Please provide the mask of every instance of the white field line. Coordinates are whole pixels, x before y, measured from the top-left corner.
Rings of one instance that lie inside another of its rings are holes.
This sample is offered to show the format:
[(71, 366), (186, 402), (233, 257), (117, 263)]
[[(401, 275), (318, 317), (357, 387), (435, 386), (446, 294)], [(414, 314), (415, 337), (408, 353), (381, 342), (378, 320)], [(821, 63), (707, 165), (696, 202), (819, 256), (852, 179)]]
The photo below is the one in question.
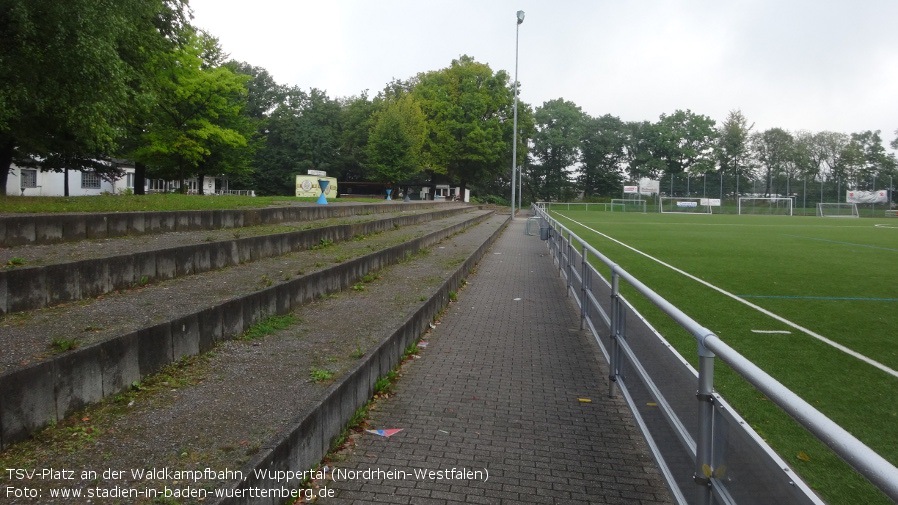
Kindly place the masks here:
[(764, 314), (782, 323), (806, 334), (839, 350), (879, 369), (886, 373), (898, 378), (898, 371), (892, 369), (885, 365), (863, 355), (851, 349), (806, 328), (788, 320), (740, 297), (660, 260), (616, 239), (598, 231), (584, 224), (565, 216), (565, 218), (599, 235), (676, 272), (700, 283), (716, 291)]

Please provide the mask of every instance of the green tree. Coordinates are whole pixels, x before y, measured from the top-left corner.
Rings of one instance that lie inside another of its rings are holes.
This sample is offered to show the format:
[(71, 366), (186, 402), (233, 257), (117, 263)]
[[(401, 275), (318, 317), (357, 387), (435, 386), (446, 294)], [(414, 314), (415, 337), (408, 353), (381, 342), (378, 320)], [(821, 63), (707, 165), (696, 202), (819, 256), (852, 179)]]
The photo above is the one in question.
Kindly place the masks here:
[(658, 178), (664, 170), (666, 166), (661, 156), (661, 138), (659, 128), (654, 124), (647, 121), (640, 122), (628, 122), (625, 126), (626, 130), (624, 160), (626, 171), (630, 180), (637, 181), (642, 178)]
[(310, 169), (329, 171), (339, 159), (342, 111), (339, 102), (328, 97), (324, 91), (313, 88), (308, 92), (295, 87), (287, 90), (284, 100), (269, 115), (266, 144), (256, 157), (255, 187), (264, 195), (289, 195), (295, 193), (295, 176)]
[[(286, 98), (287, 88), (278, 84), (270, 74), (264, 68), (253, 66), (244, 62), (237, 62), (232, 60), (225, 63), (226, 67), (235, 73), (248, 76), (245, 86), (247, 91), (246, 102), (242, 121), (248, 123), (241, 128), (247, 130), (246, 137), (250, 147), (249, 152), (253, 153), (253, 160), (237, 159), (247, 165), (255, 166), (259, 163), (258, 154), (263, 151), (268, 136), (270, 125), (269, 119), (271, 114)], [(240, 175), (232, 174), (229, 178), (230, 185), (236, 189), (259, 189), (254, 186), (253, 170), (243, 170)], [(229, 155), (221, 149), (216, 156), (227, 162)]]
[(718, 138), (716, 146), (716, 157), (721, 173), (724, 177), (731, 177), (737, 181), (737, 192), (739, 178), (743, 177), (750, 173), (750, 149), (749, 140), (754, 124), (750, 125), (740, 110), (731, 110), (718, 131)]
[(224, 66), (236, 74), (244, 75), (249, 77), (245, 84), (247, 91), (245, 110), (245, 115), (260, 123), (256, 125), (261, 129), (265, 127), (265, 121), (269, 115), (284, 99), (287, 91), (285, 87), (278, 84), (267, 70), (261, 67), (257, 67), (245, 62), (239, 62), (232, 60), (225, 63)]
[(180, 40), (180, 33), (186, 25), (185, 3), (181, 0), (123, 0), (119, 2), (99, 2), (91, 0), (4, 0), (0, 17), (0, 32), (4, 35), (0, 48), (0, 160), (0, 193), (5, 193), (8, 170), (12, 163), (40, 159), (44, 169), (55, 170), (73, 168), (114, 169), (113, 164), (96, 164), (97, 160), (111, 156), (118, 150), (122, 134), (127, 130), (137, 110), (148, 103), (145, 84), (148, 76), (147, 66), (157, 53), (168, 50)]
[(828, 180), (844, 179), (846, 175), (845, 168), (841, 163), (844, 158), (842, 154), (848, 144), (849, 140), (848, 135), (841, 133), (827, 131), (823, 131), (814, 134), (811, 152), (815, 163), (819, 167), (818, 177), (822, 183)]
[(664, 160), (667, 173), (677, 175), (688, 171), (691, 175), (702, 174), (713, 170), (715, 166), (713, 155), (718, 133), (715, 127), (715, 121), (706, 116), (693, 113), (689, 110), (677, 110), (671, 115), (662, 114), (656, 126), (659, 139), (658, 150), (657, 154)]
[(368, 158), (374, 179), (395, 185), (410, 178), (422, 170), (422, 150), (426, 135), (426, 125), (423, 113), (410, 93), (398, 98), (388, 101), (382, 111), (375, 115), (368, 141)]
[(587, 116), (575, 103), (560, 98), (546, 102), (534, 112), (536, 131), (534, 135), (532, 152), (536, 161), (529, 171), (536, 197), (542, 200), (554, 199), (562, 201), (573, 196), (572, 176), (576, 163), (580, 161), (583, 135)]
[(774, 179), (787, 173), (788, 166), (793, 156), (794, 138), (790, 133), (780, 128), (773, 128), (760, 133), (752, 134), (752, 147), (754, 154), (764, 169), (765, 188), (765, 195), (770, 196), (776, 191)]
[(483, 182), (500, 176), (506, 169), (501, 161), (510, 158), (511, 154), (513, 96), (508, 76), (504, 71), (493, 72), (488, 65), (476, 62), (471, 56), (462, 56), (446, 68), (419, 75), (414, 83), (413, 93), (427, 120), (427, 137), (424, 148), (426, 168), (437, 174), (445, 174), (448, 179), (461, 185), (463, 191), (469, 184)]
[(244, 85), (250, 78), (235, 73), (218, 63), (217, 41), (202, 32), (195, 32), (184, 47), (158, 57), (155, 63), (155, 112), (143, 127), (138, 146), (132, 153), (134, 158), (148, 165), (153, 175), (161, 179), (181, 181), (181, 191), (186, 191), (185, 180), (189, 177), (202, 175), (210, 170), (227, 175), (244, 173), (249, 168), (244, 158), (249, 155), (247, 137), (252, 132), (243, 117), (247, 91)]
[(338, 158), (335, 162), (335, 172), (345, 181), (364, 181), (366, 176), (368, 163), (368, 138), (372, 125), (372, 119), (378, 107), (367, 97), (367, 93), (363, 93), (357, 96), (348, 97), (341, 100), (340, 139)]
[(860, 179), (872, 180), (877, 177), (881, 178), (895, 171), (895, 156), (887, 153), (883, 145), (879, 130), (873, 131), (868, 130), (862, 132), (852, 133), (849, 148), (853, 153), (854, 164), (857, 168), (855, 176)]
[(624, 123), (618, 118), (607, 114), (598, 118), (587, 117), (584, 122), (581, 144), (581, 172), (578, 183), (585, 196), (603, 195), (607, 196), (619, 194), (623, 179), (621, 171), (621, 166), (625, 158), (625, 147), (627, 143), (627, 131)]

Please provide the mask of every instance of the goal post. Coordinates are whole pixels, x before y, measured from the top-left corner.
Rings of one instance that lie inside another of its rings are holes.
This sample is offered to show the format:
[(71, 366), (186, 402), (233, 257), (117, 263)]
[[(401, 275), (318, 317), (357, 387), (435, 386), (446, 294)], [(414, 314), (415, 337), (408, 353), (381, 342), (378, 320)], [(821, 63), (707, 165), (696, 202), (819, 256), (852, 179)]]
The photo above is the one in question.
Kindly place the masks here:
[(707, 198), (677, 197), (669, 197), (663, 196), (659, 198), (659, 213), (701, 214), (711, 214), (712, 200)]
[(738, 215), (746, 214), (765, 215), (784, 215), (793, 216), (793, 199), (788, 197), (740, 197), (738, 200)]
[(647, 209), (647, 204), (646, 200), (638, 199), (611, 199), (611, 211), (621, 212), (619, 211), (628, 212), (639, 212), (646, 213)]
[(841, 217), (858, 218), (859, 216), (858, 208), (856, 203), (827, 203), (821, 202), (817, 204), (817, 217)]

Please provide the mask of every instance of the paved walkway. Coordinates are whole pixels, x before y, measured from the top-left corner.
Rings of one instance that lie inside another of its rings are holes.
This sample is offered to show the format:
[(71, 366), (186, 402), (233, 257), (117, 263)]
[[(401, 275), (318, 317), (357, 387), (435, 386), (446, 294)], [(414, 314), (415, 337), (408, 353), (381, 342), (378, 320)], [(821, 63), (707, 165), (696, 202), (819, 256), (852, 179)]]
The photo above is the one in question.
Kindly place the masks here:
[(342, 481), (325, 483), (337, 497), (318, 501), (330, 504), (454, 504), (471, 503), (496, 504), (543, 503), (576, 504), (600, 503), (670, 504), (668, 492), (623, 399), (607, 397), (607, 367), (588, 333), (580, 331), (576, 304), (565, 296), (564, 286), (542, 240), (523, 234), (526, 219), (518, 218), (504, 232), (430, 336), (419, 358), (405, 366), (394, 396), (371, 413), (371, 429), (403, 429), (390, 438), (364, 433), (350, 459), (334, 464)]

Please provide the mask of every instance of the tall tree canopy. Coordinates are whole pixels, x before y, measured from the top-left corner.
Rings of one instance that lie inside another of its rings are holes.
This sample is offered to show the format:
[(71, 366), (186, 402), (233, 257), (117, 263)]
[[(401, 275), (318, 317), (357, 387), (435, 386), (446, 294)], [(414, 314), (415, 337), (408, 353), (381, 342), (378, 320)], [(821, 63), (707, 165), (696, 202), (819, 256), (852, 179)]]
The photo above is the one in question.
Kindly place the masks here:
[(622, 167), (625, 155), (626, 139), (627, 130), (624, 123), (618, 118), (607, 114), (598, 118), (587, 117), (583, 126), (583, 134), (581, 142), (581, 172), (578, 182), (583, 191), (585, 196), (612, 195), (619, 194), (623, 180)]
[(774, 177), (785, 173), (792, 157), (794, 138), (789, 132), (780, 128), (772, 128), (760, 133), (753, 134), (751, 138), (753, 150), (764, 171), (765, 195), (771, 195), (777, 192), (773, 184)]
[(749, 172), (750, 149), (749, 137), (754, 124), (749, 125), (747, 120), (740, 110), (731, 110), (718, 131), (717, 154), (717, 162), (722, 173), (727, 176), (737, 177), (744, 175)]
[(336, 166), (340, 156), (342, 117), (340, 102), (328, 97), (325, 91), (313, 88), (307, 91), (295, 87), (287, 90), (283, 100), (269, 115), (265, 146), (256, 157), (255, 185), (262, 195), (286, 195), (295, 192), (295, 176), (310, 169), (330, 171)]
[(245, 83), (251, 79), (247, 75), (236, 74), (221, 64), (222, 55), (217, 40), (201, 32), (195, 32), (190, 37), (188, 43), (174, 51), (158, 55), (153, 65), (154, 75), (155, 109), (142, 128), (137, 148), (131, 153), (135, 159), (147, 164), (155, 177), (181, 181), (181, 191), (186, 190), (185, 179), (206, 174), (242, 174), (248, 170), (249, 151), (247, 138), (254, 132), (244, 113), (247, 91)]
[(118, 149), (120, 137), (134, 117), (136, 108), (147, 103), (144, 86), (149, 62), (160, 52), (169, 50), (180, 38), (180, 32), (186, 24), (185, 4), (180, 0), (125, 0), (114, 2), (99, 2), (92, 0), (4, 0), (0, 25), (3, 41), (0, 45), (0, 144), (0, 193), (5, 193), (8, 170), (13, 162), (33, 159), (64, 160), (68, 168), (79, 168), (82, 161), (108, 156)]
[(570, 174), (580, 160), (583, 136), (587, 117), (578, 105), (560, 98), (546, 102), (534, 112), (536, 131), (534, 135), (532, 152), (537, 162), (531, 168), (530, 172), (536, 198), (561, 200), (572, 193), (570, 182)]
[(407, 93), (399, 97), (388, 101), (380, 112), (375, 114), (368, 140), (368, 159), (371, 169), (372, 178), (378, 181), (395, 184), (405, 181), (423, 169), (422, 150), (426, 135), (426, 123), (423, 113), (411, 94)]
[(447, 178), (465, 188), (468, 184), (481, 182), (497, 177), (503, 169), (508, 170), (500, 161), (511, 158), (513, 92), (509, 86), (509, 76), (503, 71), (493, 72), (488, 65), (477, 62), (470, 56), (461, 56), (447, 68), (419, 75), (413, 89), (413, 94), (427, 121), (427, 136), (424, 147), (427, 168), (438, 174), (445, 174)]
[(714, 127), (715, 121), (706, 116), (693, 113), (689, 110), (678, 110), (670, 115), (662, 114), (657, 125), (657, 130), (660, 142), (659, 153), (666, 164), (666, 173), (671, 174), (679, 174), (688, 171), (693, 175), (707, 172), (714, 169), (713, 148), (718, 135)]

